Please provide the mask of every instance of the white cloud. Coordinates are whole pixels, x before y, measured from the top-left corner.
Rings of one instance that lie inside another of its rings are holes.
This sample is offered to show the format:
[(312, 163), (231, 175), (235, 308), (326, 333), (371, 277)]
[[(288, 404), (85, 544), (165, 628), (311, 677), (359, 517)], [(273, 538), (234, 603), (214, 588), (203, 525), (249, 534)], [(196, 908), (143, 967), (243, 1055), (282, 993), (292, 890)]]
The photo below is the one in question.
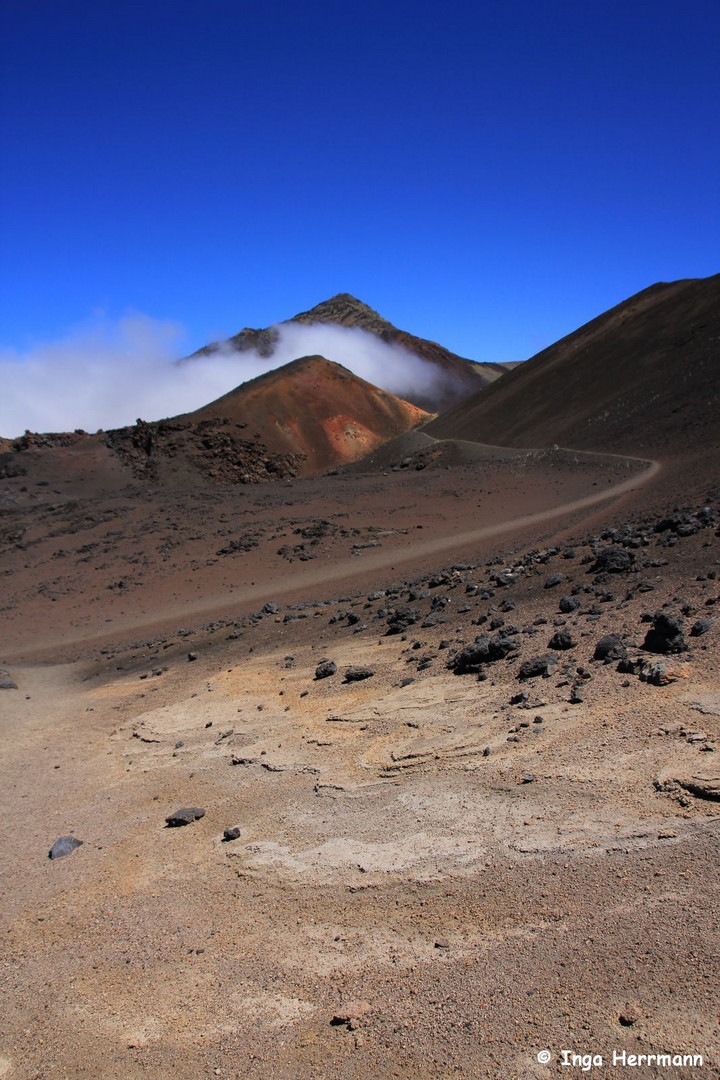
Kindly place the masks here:
[(438, 369), (399, 346), (387, 344), (371, 333), (359, 329), (323, 325), (279, 324), (279, 340), (272, 358), (264, 358), (253, 352), (240, 353), (225, 345), (212, 354), (177, 363), (185, 334), (181, 325), (135, 313), (115, 321), (97, 319), (73, 330), (60, 340), (39, 344), (24, 352), (0, 347), (0, 434), (14, 438), (27, 429), (38, 432), (83, 429), (90, 431), (133, 423), (138, 416), (150, 421), (197, 409), (248, 380), (302, 356), (319, 354), (344, 366), (366, 380), (400, 396), (429, 390), (438, 382)]

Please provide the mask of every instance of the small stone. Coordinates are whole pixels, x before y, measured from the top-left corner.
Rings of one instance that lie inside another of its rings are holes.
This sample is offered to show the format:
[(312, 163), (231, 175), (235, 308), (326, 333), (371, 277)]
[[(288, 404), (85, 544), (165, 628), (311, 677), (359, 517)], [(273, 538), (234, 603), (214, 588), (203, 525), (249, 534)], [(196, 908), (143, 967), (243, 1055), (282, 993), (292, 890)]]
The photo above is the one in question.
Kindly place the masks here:
[(186, 808), (182, 808), (165, 818), (167, 827), (180, 827), (191, 823), (201, 818), (205, 815), (205, 809), (197, 807), (190, 807)]
[(223, 841), (227, 842), (235, 840), (240, 837), (241, 832), (239, 827), (230, 827), (224, 829), (223, 834)]
[(51, 860), (55, 860), (70, 854), (70, 853), (83, 844), (83, 840), (79, 840), (72, 836), (65, 836), (59, 838), (53, 845), (49, 851), (48, 856)]
[(619, 1015), (619, 1021), (622, 1026), (632, 1026), (640, 1020), (640, 1013), (639, 1006), (635, 1004), (628, 1004), (623, 1009)]
[(523, 774), (521, 782), (523, 784), (529, 784), (534, 783), (536, 779), (533, 773)]
[(446, 938), (440, 938), (435, 941), (434, 946), (437, 949), (446, 949), (450, 948), (450, 941)]
[(317, 666), (315, 672), (315, 679), (318, 680), (333, 676), (337, 671), (337, 664), (333, 661), (326, 660), (320, 662)]
[(370, 1003), (363, 1001), (352, 1001), (342, 1004), (336, 1011), (331, 1020), (331, 1026), (349, 1026), (351, 1022), (357, 1021), (368, 1014), (371, 1009)]
[(198, 654), (194, 652), (188, 652), (187, 657), (188, 662), (192, 662), (197, 660), (198, 658)]
[(569, 629), (565, 628), (557, 631), (549, 641), (548, 647), (558, 651), (563, 651), (571, 649), (575, 647), (577, 643), (573, 637)]
[(614, 660), (622, 660), (627, 654), (627, 650), (620, 636), (621, 635), (611, 633), (603, 636), (598, 641), (596, 645), (593, 658), (608, 663)]
[(368, 667), (362, 667), (359, 666), (348, 668), (345, 673), (345, 681), (347, 682), (362, 681), (375, 675), (375, 671)]

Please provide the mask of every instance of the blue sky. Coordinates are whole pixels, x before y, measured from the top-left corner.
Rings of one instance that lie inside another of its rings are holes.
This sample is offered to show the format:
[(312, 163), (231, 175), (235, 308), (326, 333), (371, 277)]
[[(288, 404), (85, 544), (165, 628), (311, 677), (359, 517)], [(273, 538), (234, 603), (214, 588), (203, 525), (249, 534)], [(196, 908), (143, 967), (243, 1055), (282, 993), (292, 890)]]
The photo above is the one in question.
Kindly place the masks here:
[(352, 292), (400, 326), (478, 360), (521, 360), (652, 282), (720, 271), (720, 3), (716, 0), (602, 0), (518, 0), (514, 3), (307, 0), (293, 3), (237, 0), (3, 0), (0, 205), (2, 216), (0, 343), (22, 353), (102, 314), (112, 321), (133, 312), (182, 325), (186, 352), (213, 338), (288, 317), (339, 291)]

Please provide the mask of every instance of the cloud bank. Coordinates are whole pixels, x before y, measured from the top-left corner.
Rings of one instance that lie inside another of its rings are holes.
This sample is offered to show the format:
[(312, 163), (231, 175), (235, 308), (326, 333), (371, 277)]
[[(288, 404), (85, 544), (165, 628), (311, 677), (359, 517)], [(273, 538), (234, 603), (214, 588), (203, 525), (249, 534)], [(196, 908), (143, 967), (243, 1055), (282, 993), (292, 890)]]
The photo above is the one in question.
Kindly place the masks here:
[(190, 358), (178, 364), (185, 332), (178, 324), (134, 313), (115, 321), (99, 319), (75, 329), (57, 341), (39, 344), (24, 352), (0, 347), (0, 436), (16, 437), (27, 429), (38, 432), (82, 429), (92, 432), (133, 423), (138, 418), (156, 420), (197, 409), (246, 381), (300, 357), (319, 354), (342, 365), (369, 382), (400, 396), (433, 390), (442, 376), (436, 367), (397, 345), (387, 344), (371, 333), (357, 328), (287, 323), (277, 325), (279, 337), (273, 356), (266, 358), (254, 351), (238, 352), (226, 343), (210, 355)]

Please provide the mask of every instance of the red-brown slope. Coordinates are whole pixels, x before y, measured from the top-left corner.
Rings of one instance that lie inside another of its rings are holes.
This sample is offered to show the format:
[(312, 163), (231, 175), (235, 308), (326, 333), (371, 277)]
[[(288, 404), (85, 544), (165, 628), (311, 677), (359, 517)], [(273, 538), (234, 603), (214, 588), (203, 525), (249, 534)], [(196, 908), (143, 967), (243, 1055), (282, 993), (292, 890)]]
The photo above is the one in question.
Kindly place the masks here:
[(307, 475), (359, 458), (382, 443), (408, 431), (428, 419), (429, 415), (414, 405), (380, 389), (356, 376), (341, 366), (318, 356), (301, 358), (250, 381), (182, 419), (198, 422), (212, 418), (228, 418), (234, 424), (244, 425), (245, 436), (262, 442), (273, 454), (304, 455), (298, 474)]
[(623, 302), (529, 360), (486, 389), (437, 418), (426, 430), (435, 437), (458, 437), (500, 445), (542, 447), (556, 444), (583, 449), (661, 457), (669, 457), (715, 449), (720, 443), (720, 274), (709, 278), (654, 285)]

